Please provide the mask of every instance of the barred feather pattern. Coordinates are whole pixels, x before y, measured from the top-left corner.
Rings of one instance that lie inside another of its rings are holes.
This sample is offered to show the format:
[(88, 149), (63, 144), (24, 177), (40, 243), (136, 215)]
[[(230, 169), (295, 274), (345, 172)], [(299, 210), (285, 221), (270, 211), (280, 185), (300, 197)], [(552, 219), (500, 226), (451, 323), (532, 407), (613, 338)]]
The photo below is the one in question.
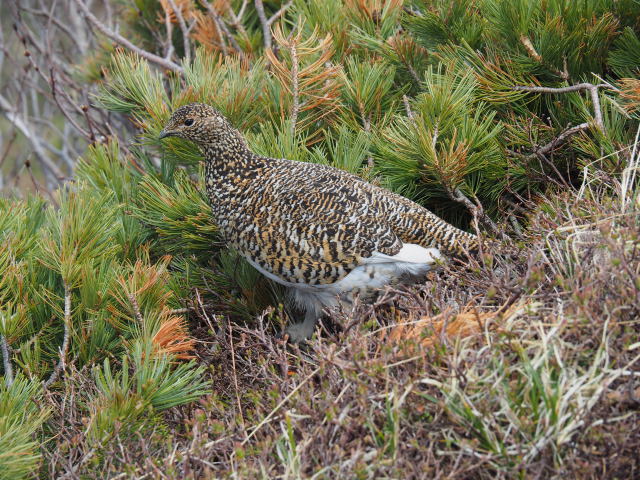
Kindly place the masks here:
[(242, 135), (216, 110), (205, 104), (190, 104), (176, 110), (160, 137), (177, 136), (191, 140), (198, 144), (205, 158), (205, 183), (215, 220), (227, 242), (267, 276), (288, 286), (301, 288), (318, 287), (335, 284), (362, 265), (373, 279), (374, 273), (367, 260), (377, 255), (395, 256), (408, 244), (415, 244), (425, 248), (436, 248), (444, 254), (460, 254), (477, 249), (477, 237), (455, 228), (418, 204), (385, 189), (368, 183), (356, 176), (330, 166), (259, 156), (250, 151)]

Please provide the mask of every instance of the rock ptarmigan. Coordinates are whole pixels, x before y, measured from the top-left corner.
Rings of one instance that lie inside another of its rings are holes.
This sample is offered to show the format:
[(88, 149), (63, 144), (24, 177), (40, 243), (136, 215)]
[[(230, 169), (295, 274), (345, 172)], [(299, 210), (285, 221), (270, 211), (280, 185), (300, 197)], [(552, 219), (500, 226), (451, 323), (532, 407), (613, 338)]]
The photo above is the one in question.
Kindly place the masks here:
[(346, 172), (329, 166), (260, 156), (250, 151), (244, 138), (217, 110), (207, 104), (193, 103), (176, 109), (159, 137), (177, 136), (198, 144), (205, 158), (205, 183), (214, 218), (225, 240), (265, 276), (288, 287), (294, 299), (306, 312), (304, 321), (290, 326), (286, 331), (294, 342), (311, 337), (322, 310), (353, 299), (354, 292), (369, 292), (406, 277), (419, 278), (432, 268), (442, 254), (458, 254), (477, 249), (477, 237), (452, 226), (416, 203)]

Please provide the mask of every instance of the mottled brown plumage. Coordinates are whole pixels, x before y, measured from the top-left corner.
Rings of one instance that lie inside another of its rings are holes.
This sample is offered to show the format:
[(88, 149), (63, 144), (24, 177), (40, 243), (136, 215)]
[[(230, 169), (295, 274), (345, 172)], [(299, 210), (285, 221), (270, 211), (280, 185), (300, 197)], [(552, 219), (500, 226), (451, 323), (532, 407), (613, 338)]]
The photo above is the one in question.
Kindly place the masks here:
[(349, 300), (352, 291), (380, 287), (405, 274), (420, 275), (427, 271), (441, 253), (458, 254), (477, 248), (477, 237), (453, 227), (416, 203), (382, 188), (369, 184), (356, 176), (329, 166), (259, 156), (250, 151), (242, 135), (216, 110), (205, 104), (189, 104), (175, 111), (160, 137), (177, 136), (193, 141), (200, 147), (206, 162), (205, 183), (216, 223), (228, 243), (268, 277), (292, 288), (295, 297), (307, 311), (304, 332), (290, 332), (295, 336), (310, 336), (316, 318), (324, 307), (335, 305), (337, 296)]

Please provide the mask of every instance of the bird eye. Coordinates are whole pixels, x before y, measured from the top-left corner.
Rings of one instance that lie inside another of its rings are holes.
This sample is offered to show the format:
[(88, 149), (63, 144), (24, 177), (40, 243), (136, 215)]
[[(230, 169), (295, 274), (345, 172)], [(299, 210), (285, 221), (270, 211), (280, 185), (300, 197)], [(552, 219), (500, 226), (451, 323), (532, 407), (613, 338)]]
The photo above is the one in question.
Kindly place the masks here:
[(189, 126), (193, 125), (194, 121), (192, 118), (189, 118), (184, 121), (184, 125)]

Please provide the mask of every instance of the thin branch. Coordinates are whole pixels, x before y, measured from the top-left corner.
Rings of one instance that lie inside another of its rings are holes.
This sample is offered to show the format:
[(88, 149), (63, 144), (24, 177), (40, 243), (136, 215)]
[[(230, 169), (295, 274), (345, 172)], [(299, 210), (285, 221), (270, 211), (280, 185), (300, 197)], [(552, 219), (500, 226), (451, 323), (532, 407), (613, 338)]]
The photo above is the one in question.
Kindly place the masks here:
[(295, 133), (299, 109), (299, 80), (298, 76), (299, 68), (299, 62), (296, 44), (294, 40), (291, 44), (291, 51), (292, 69), (291, 73), (292, 79), (292, 106), (291, 110), (292, 134), (292, 138)]
[(595, 88), (608, 88), (608, 84), (600, 84), (582, 83), (574, 85), (565, 87), (553, 87), (531, 86), (516, 86), (512, 87), (513, 90), (528, 91), (532, 92), (545, 93), (566, 93), (584, 90), (589, 90)]
[(259, 424), (255, 426), (249, 435), (241, 442), (241, 446), (243, 446), (267, 423), (271, 420), (271, 419), (286, 402), (290, 399), (315, 375), (321, 370), (319, 366), (308, 375), (285, 397), (276, 406)]
[(235, 358), (235, 353), (233, 337), (233, 332), (230, 321), (228, 322), (229, 338), (231, 350), (232, 368), (236, 399), (237, 403), (240, 421), (244, 432), (246, 433), (245, 421), (243, 415), (242, 406), (239, 394), (239, 387), (237, 378), (237, 374)]
[(66, 281), (63, 281), (64, 285), (65, 298), (64, 299), (64, 333), (63, 344), (59, 351), (59, 355), (60, 359), (54, 370), (48, 380), (44, 382), (43, 387), (47, 388), (59, 378), (61, 371), (66, 367), (66, 357), (68, 352), (71, 320), (71, 290)]
[(0, 350), (2, 351), (4, 371), (5, 384), (8, 389), (12, 386), (14, 380), (13, 371), (10, 354), (10, 349), (6, 339), (4, 335), (0, 335)]
[(77, 42), (77, 32), (73, 31), (56, 17), (50, 14), (52, 13), (44, 10), (37, 10), (21, 4), (17, 6), (19, 9), (34, 15), (39, 16), (45, 17), (48, 21), (52, 23), (72, 40)]
[(67, 177), (62, 171), (49, 157), (46, 153), (39, 137), (31, 128), (29, 124), (18, 116), (10, 102), (0, 94), (0, 108), (4, 113), (5, 117), (25, 136), (30, 143), (38, 159), (46, 169), (54, 176), (56, 180), (61, 181)]
[(588, 90), (593, 104), (594, 112), (594, 117), (596, 125), (603, 133), (605, 131), (598, 90), (600, 88), (611, 88), (606, 84), (592, 84), (587, 82), (570, 86), (554, 88), (555, 87), (527, 86), (515, 86), (511, 89), (518, 91), (524, 91), (540, 93), (546, 93), (557, 94)]
[(293, 1), (294, 0), (290, 0), (284, 5), (270, 17), (267, 21), (268, 26), (270, 27), (278, 18), (282, 16), (287, 9), (292, 5)]
[(403, 94), (402, 98), (404, 106), (405, 106), (406, 113), (408, 118), (413, 121), (414, 119), (414, 114), (411, 108), (409, 100), (406, 94)]
[(544, 146), (537, 148), (531, 156), (532, 157), (540, 155), (545, 155), (551, 152), (560, 145), (567, 141), (570, 137), (576, 134), (589, 128), (589, 123), (583, 123), (576, 126), (568, 128), (562, 132), (556, 137)]
[[(249, 2), (249, 0), (243, 0), (243, 4), (241, 6), (240, 10), (237, 15), (234, 15), (234, 18), (239, 22), (241, 22), (243, 16), (247, 6)], [(243, 24), (239, 23), (236, 27), (240, 26)]]
[(504, 234), (485, 212), (481, 204), (476, 200), (476, 205), (458, 188), (452, 189), (445, 185), (445, 188), (450, 198), (455, 201), (465, 206), (475, 218), (481, 221), (491, 229), (496, 234), (505, 238)]
[(73, 0), (82, 11), (90, 23), (102, 33), (120, 45), (136, 53), (141, 57), (164, 68), (175, 72), (182, 75), (184, 70), (181, 66), (173, 62), (138, 47), (125, 38), (120, 35), (109, 28), (97, 19), (89, 10), (82, 0)]
[(262, 0), (255, 0), (255, 7), (262, 27), (263, 35), (264, 49), (272, 49), (272, 37), (269, 24), (265, 14), (263, 2)]
[[(50, 67), (50, 83), (52, 97), (61, 112), (70, 123), (86, 138), (92, 139), (92, 135), (91, 133), (84, 130), (72, 117), (69, 113), (65, 110), (60, 102), (57, 94), (58, 90), (56, 86), (56, 82), (54, 72), (54, 67)], [(62, 92), (71, 106), (76, 106), (71, 100), (66, 92)], [(93, 139), (95, 139), (94, 135)]]
[(265, 14), (264, 5), (262, 0), (255, 0), (255, 6), (262, 28), (263, 32), (264, 46), (266, 50), (272, 48), (272, 37), (270, 28), (275, 21), (282, 16), (287, 9), (293, 4), (293, 0), (290, 0), (269, 18), (267, 19)]
[(225, 38), (226, 35), (223, 26), (224, 22), (215, 15), (212, 16), (212, 17), (220, 38), (220, 46), (222, 50), (223, 55), (226, 56), (228, 55), (228, 49)]
[(173, 27), (170, 16), (168, 8), (165, 8), (165, 21), (166, 39), (165, 54), (164, 58), (169, 61), (173, 55), (174, 51), (174, 47), (172, 39)]
[(586, 122), (566, 129), (548, 143), (540, 147), (535, 148), (533, 153), (525, 155), (512, 150), (506, 150), (513, 156), (523, 157), (529, 159), (544, 157), (548, 154), (551, 153), (558, 147), (564, 143), (572, 136), (582, 131), (589, 129), (590, 125)]
[(182, 8), (178, 8), (173, 0), (168, 0), (169, 3), (175, 14), (180, 28), (182, 33), (183, 39), (183, 47), (185, 59), (189, 62), (191, 55), (191, 46), (189, 40), (189, 32), (190, 28), (187, 27), (186, 23), (182, 14)]
[(244, 0), (237, 15), (231, 6), (229, 1), (228, 8), (228, 12), (231, 17), (232, 21), (231, 25), (239, 31), (242, 36), (247, 37), (247, 33), (245, 28), (242, 22), (242, 18), (249, 2), (249, 0)]
[(144, 322), (140, 309), (139, 305), (134, 295), (129, 293), (128, 297), (133, 309), (134, 314), (135, 318), (139, 323), (141, 326)]
[[(219, 30), (223, 32), (228, 39), (234, 49), (238, 52), (242, 54), (243, 50), (237, 42), (224, 21), (213, 7), (208, 1), (201, 0), (201, 4), (206, 8), (209, 14), (216, 24)], [(226, 46), (224, 43), (224, 39), (222, 39), (223, 54), (227, 54), (226, 50)]]

